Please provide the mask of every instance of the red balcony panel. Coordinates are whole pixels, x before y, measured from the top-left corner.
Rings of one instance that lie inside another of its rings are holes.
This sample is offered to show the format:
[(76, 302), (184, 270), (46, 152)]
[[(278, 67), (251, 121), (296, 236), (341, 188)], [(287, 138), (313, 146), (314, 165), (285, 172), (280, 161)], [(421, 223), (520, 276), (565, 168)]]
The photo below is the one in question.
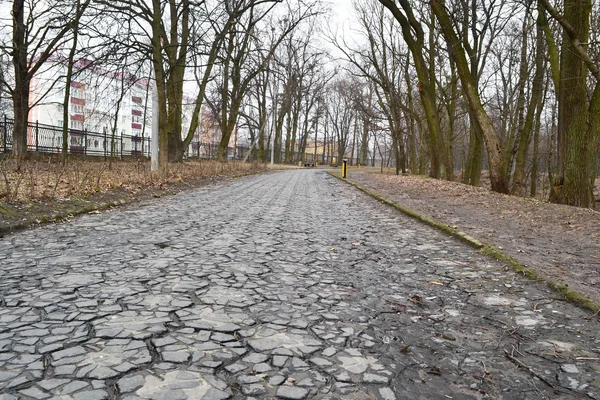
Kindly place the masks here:
[(71, 87), (78, 88), (85, 88), (85, 83), (78, 82), (72, 81), (70, 84)]
[(140, 129), (142, 128), (142, 124), (138, 123), (132, 123), (132, 128), (135, 129)]
[(83, 105), (87, 104), (86, 103), (85, 99), (83, 99), (71, 97), (70, 101), (71, 101), (72, 104)]
[(72, 114), (71, 116), (71, 120), (78, 121), (82, 121), (82, 123), (85, 119), (84, 115), (82, 114)]
[(142, 111), (140, 110), (132, 110), (132, 115), (135, 116), (142, 116)]
[(137, 96), (132, 96), (132, 102), (136, 103), (137, 104), (142, 104), (142, 100), (143, 101), (141, 97)]

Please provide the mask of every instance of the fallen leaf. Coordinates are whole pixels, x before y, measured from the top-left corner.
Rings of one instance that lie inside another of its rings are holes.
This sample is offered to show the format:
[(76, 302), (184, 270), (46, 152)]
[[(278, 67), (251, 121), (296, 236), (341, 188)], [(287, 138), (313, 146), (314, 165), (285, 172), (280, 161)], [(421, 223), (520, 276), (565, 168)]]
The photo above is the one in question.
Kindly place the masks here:
[(444, 285), (444, 284), (440, 282), (436, 281), (430, 281), (429, 283), (433, 285), (445, 286)]
[(414, 294), (408, 299), (416, 303), (420, 304), (421, 302), (421, 296), (417, 294)]
[(438, 366), (433, 366), (428, 372), (429, 374), (438, 375), (436, 376), (440, 376), (442, 375), (442, 371)]

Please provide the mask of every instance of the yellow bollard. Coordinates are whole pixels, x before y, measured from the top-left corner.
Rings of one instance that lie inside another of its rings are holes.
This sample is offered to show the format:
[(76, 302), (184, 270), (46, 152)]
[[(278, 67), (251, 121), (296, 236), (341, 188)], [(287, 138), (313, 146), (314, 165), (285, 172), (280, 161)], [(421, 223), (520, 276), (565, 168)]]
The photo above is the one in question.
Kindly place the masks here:
[(342, 167), (342, 178), (347, 178), (347, 160), (343, 160)]

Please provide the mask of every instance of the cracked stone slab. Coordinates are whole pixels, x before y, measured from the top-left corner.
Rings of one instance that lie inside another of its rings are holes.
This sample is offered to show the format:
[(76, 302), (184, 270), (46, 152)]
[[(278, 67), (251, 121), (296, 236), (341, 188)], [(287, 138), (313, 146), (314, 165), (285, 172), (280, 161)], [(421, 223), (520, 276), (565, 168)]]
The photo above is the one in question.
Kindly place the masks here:
[(122, 338), (145, 339), (157, 334), (166, 332), (165, 324), (172, 321), (166, 312), (133, 311), (125, 311), (123, 312), (100, 319), (93, 322), (96, 332), (96, 337), (115, 338)]
[(278, 349), (286, 349), (298, 354), (309, 354), (322, 347), (323, 345), (321, 341), (317, 340), (310, 336), (297, 333), (280, 332), (270, 329), (259, 330), (255, 335), (248, 339), (248, 343), (251, 348), (258, 352), (272, 351)]
[(51, 365), (54, 369), (57, 376), (72, 376), (80, 378), (103, 380), (115, 377), (149, 363), (152, 359), (146, 343), (140, 340), (116, 339), (106, 341), (101, 339), (93, 339), (83, 345), (59, 351), (52, 353)]
[[(135, 384), (129, 387), (132, 391), (131, 394), (137, 398), (146, 399), (200, 400), (211, 399), (227, 399), (231, 397), (231, 393), (227, 388), (226, 383), (212, 376), (204, 375), (200, 373), (189, 371), (177, 370), (155, 375), (151, 374), (143, 376), (143, 382), (138, 379)], [(123, 398), (130, 398), (126, 396)]]

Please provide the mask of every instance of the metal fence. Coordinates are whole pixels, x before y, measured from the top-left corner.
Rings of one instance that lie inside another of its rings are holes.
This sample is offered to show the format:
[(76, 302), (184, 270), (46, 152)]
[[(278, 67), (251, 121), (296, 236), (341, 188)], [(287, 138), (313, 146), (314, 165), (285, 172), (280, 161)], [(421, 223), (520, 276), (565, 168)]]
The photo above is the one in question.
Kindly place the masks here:
[[(70, 154), (110, 157), (150, 157), (150, 137), (129, 135), (118, 133), (113, 135), (110, 131), (101, 133), (84, 130), (69, 129), (67, 136), (67, 149)], [(29, 151), (44, 153), (61, 153), (63, 144), (63, 128), (61, 127), (29, 122), (27, 130), (27, 146)], [(199, 141), (192, 141), (184, 155), (188, 158), (197, 158), (212, 159), (217, 158), (219, 143), (206, 143)], [(0, 153), (7, 153), (12, 150), (14, 121), (4, 115), (0, 121)], [(256, 160), (258, 156), (258, 151), (256, 147), (251, 150), (249, 146), (244, 145), (228, 146), (227, 159), (232, 160)], [(320, 153), (316, 154), (307, 152), (304, 156), (304, 163), (312, 163), (317, 162), (322, 165), (333, 164), (337, 163), (336, 157)], [(293, 159), (294, 164), (299, 163), (302, 158), (300, 152), (294, 152)], [(271, 151), (266, 148), (267, 163), (271, 160)], [(281, 162), (286, 158), (283, 150), (277, 159)], [(355, 165), (356, 158), (350, 158), (350, 165)], [(371, 159), (367, 165), (371, 164)]]
[[(82, 155), (123, 157), (124, 156), (150, 156), (150, 138), (141, 136), (135, 136), (123, 134), (112, 134), (108, 132), (101, 133), (84, 130), (69, 129), (67, 136), (67, 148), (69, 153)], [(61, 153), (63, 145), (63, 131), (61, 127), (29, 122), (27, 128), (27, 147), (29, 151), (45, 153)], [(10, 152), (13, 144), (13, 133), (14, 121), (5, 116), (0, 123), (0, 152)]]

